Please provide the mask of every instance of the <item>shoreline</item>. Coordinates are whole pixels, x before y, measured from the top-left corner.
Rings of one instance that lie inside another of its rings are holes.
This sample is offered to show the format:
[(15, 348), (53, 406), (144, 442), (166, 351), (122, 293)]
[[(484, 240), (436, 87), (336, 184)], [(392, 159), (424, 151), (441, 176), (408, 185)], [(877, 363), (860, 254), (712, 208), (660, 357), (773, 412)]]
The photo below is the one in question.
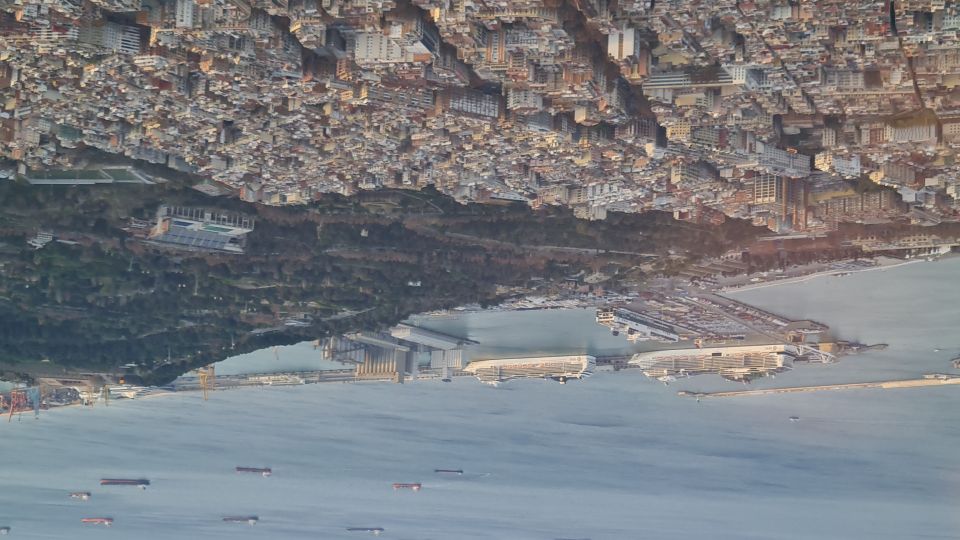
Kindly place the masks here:
[[(727, 294), (764, 288), (784, 284), (801, 283), (825, 276), (845, 275), (899, 267), (921, 262), (931, 262), (927, 257), (905, 260), (884, 257), (875, 260), (877, 264), (873, 266), (858, 268), (834, 268), (783, 279), (749, 284), (743, 286), (719, 288), (713, 291), (717, 294)], [(450, 315), (484, 312), (517, 311), (549, 311), (556, 310), (589, 309), (584, 303), (595, 305), (599, 299), (592, 298), (585, 303), (583, 299), (567, 300), (571, 305), (562, 306), (550, 305), (531, 307), (515, 307), (511, 308), (497, 307), (484, 309), (457, 311), (452, 309)], [(167, 396), (190, 390), (171, 391), (162, 387), (147, 387), (143, 393), (133, 398), (125, 398), (119, 397), (115, 400), (156, 398), (162, 396)], [(42, 411), (48, 411), (65, 407), (92, 407), (97, 404), (87, 405), (81, 402), (52, 406)], [(428, 312), (414, 315), (415, 317), (436, 318), (437, 314)], [(931, 261), (938, 261), (944, 258), (952, 258), (951, 254), (935, 258)], [(834, 264), (853, 261), (835, 261)], [(0, 413), (0, 419), (9, 412)], [(29, 413), (23, 411), (15, 414)]]
[(838, 277), (872, 271), (885, 270), (922, 262), (929, 262), (924, 258), (911, 259), (913, 260), (904, 261), (893, 259), (888, 263), (881, 262), (875, 266), (865, 268), (853, 269), (836, 269), (824, 270), (794, 277), (777, 280), (770, 280), (746, 285), (738, 286), (721, 287), (715, 291), (719, 294), (727, 294), (747, 291), (765, 288), (780, 285), (800, 283), (827, 276), (834, 276)]

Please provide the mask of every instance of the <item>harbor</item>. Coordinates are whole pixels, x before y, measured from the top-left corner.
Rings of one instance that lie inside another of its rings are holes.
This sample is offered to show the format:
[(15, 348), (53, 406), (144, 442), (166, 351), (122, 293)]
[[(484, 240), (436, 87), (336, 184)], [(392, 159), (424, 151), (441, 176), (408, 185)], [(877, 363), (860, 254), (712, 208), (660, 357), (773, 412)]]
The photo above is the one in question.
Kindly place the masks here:
[[(420, 369), (417, 381), (359, 380), (325, 385), (239, 386), (223, 392), (228, 378), (350, 367), (325, 360), (312, 343), (261, 350), (246, 361), (217, 363), (214, 389), (204, 403), (195, 373), (193, 390), (165, 391), (147, 399), (120, 399), (121, 389), (93, 407), (66, 407), (33, 421), (32, 409), (23, 413), (23, 424), (0, 422), (0, 451), (17, 458), (7, 480), (18, 487), (5, 501), (11, 538), (25, 533), (52, 538), (150, 537), (151, 530), (161, 535), (191, 537), (200, 529), (228, 537), (372, 538), (373, 532), (346, 528), (383, 528), (382, 538), (460, 538), (465, 526), (481, 526), (490, 538), (656, 538), (665, 530), (690, 537), (689, 508), (705, 508), (730, 540), (743, 536), (744, 505), (768, 518), (749, 525), (754, 536), (774, 538), (782, 523), (815, 522), (810, 535), (849, 538), (851, 530), (898, 538), (935, 536), (956, 522), (950, 480), (942, 471), (955, 461), (957, 413), (957, 384), (884, 390), (798, 392), (732, 399), (680, 399), (675, 390), (713, 392), (920, 379), (924, 373), (953, 373), (950, 362), (960, 354), (953, 314), (960, 292), (948, 287), (934, 306), (925, 293), (956, 274), (960, 260), (864, 273), (860, 279), (830, 278), (745, 292), (734, 300), (790, 319), (822, 321), (840, 339), (890, 346), (844, 356), (829, 364), (794, 363), (792, 371), (752, 380), (749, 387), (708, 374), (683, 378), (667, 387), (628, 366), (614, 372), (614, 362), (627, 365), (636, 353), (676, 349), (677, 343), (630, 341), (595, 322), (595, 309), (475, 313), (455, 319), (416, 319), (426, 329), (478, 342), (464, 345), (462, 361), (585, 354), (598, 359), (593, 377), (563, 385), (544, 379), (511, 380), (495, 388), (472, 376), (454, 374), (449, 384)], [(556, 512), (525, 510), (534, 499), (543, 508), (559, 508), (580, 497), (583, 520), (558, 520)], [(98, 486), (98, 479), (151, 479), (151, 487)], [(113, 517), (112, 528), (80, 524), (83, 517)], [(255, 526), (221, 521), (231, 516), (262, 518)], [(391, 489), (394, 482), (422, 482), (421, 491)], [(851, 518), (850, 507), (877, 517), (866, 524)], [(272, 475), (234, 472), (237, 466), (272, 469)], [(625, 507), (650, 509), (643, 521), (621, 510)], [(68, 498), (69, 492), (92, 491), (89, 501)], [(163, 450), (131, 454), (130, 445)], [(423, 441), (437, 441), (434, 451), (423, 451)], [(68, 468), (50, 467), (56, 462), (71, 462)]]
[(359, 331), (317, 340), (311, 343), (314, 369), (283, 370), (278, 347), (273, 349), (273, 371), (217, 372), (217, 363), (184, 374), (166, 386), (150, 387), (127, 384), (122, 377), (95, 376), (66, 378), (42, 377), (37, 385), (0, 394), (0, 408), (11, 422), (14, 416), (59, 406), (109, 404), (110, 400), (152, 397), (179, 392), (202, 392), (206, 401), (211, 391), (254, 387), (295, 386), (324, 383), (391, 382), (401, 384), (427, 380), (451, 381), (454, 377), (472, 377), (494, 386), (518, 379), (544, 379), (562, 383), (584, 379), (597, 372), (635, 369), (666, 385), (687, 377), (711, 375), (742, 383), (792, 370), (797, 363), (834, 363), (844, 354), (869, 350), (873, 347), (833, 339), (826, 324), (809, 320), (793, 320), (749, 304), (706, 292), (677, 289), (669, 292), (651, 291), (633, 298), (622, 297), (617, 305), (596, 308), (595, 321), (598, 327), (610, 329), (607, 339), (621, 340), (641, 350), (615, 350), (608, 354), (584, 354), (576, 349), (565, 354), (506, 355), (470, 354), (486, 344), (465, 335), (456, 335), (417, 325), (416, 321), (404, 322), (379, 332)]
[[(161, 387), (136, 386), (125, 381), (123, 374), (87, 374), (41, 378), (32, 386), (22, 386), (0, 392), (0, 409), (7, 422), (57, 406), (107, 404), (112, 400), (154, 397), (180, 392), (202, 392), (206, 399), (212, 390), (333, 383), (448, 381), (461, 377), (473, 377), (492, 386), (523, 378), (538, 378), (564, 383), (606, 371), (636, 370), (661, 383), (698, 387), (703, 375), (714, 375), (732, 382), (748, 383), (787, 372), (791, 378), (798, 377), (797, 367), (807, 363), (834, 364), (842, 358), (884, 350), (887, 344), (865, 344), (841, 339), (825, 324), (812, 318), (786, 317), (766, 307), (671, 280), (642, 293), (607, 297), (608, 303), (594, 308), (465, 312), (460, 318), (421, 315), (379, 332), (354, 332), (293, 346), (268, 348), (258, 362), (242, 364), (229, 360), (194, 370)], [(520, 342), (513, 338), (513, 328), (524, 328)], [(878, 279), (884, 274), (871, 272), (863, 276)], [(833, 287), (836, 281), (826, 280), (821, 286)], [(763, 294), (758, 289), (736, 295)], [(955, 365), (948, 362), (929, 371)], [(925, 264), (908, 268), (935, 268)]]

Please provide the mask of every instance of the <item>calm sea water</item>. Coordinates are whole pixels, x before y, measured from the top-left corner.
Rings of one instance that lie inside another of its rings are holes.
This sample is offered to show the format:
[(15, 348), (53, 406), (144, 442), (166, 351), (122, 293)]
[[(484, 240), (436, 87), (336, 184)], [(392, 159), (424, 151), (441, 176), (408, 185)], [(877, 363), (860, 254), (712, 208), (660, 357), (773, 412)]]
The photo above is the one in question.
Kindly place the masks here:
[[(207, 403), (194, 394), (113, 403), (108, 407), (66, 409), (0, 424), (0, 526), (9, 525), (17, 538), (366, 538), (366, 534), (345, 532), (351, 526), (384, 526), (384, 538), (417, 539), (647, 539), (692, 537), (742, 539), (868, 538), (960, 538), (960, 390), (956, 388), (851, 391), (695, 401), (676, 397), (675, 390), (633, 372), (600, 374), (582, 382), (515, 381), (494, 389), (462, 377), (449, 384), (431, 381), (408, 384), (332, 384), (214, 392)], [(960, 290), (952, 284), (960, 273), (960, 258), (838, 278), (827, 278), (740, 293), (736, 297), (787, 315), (809, 317), (831, 324), (842, 337), (890, 344), (889, 349), (825, 366), (806, 366), (756, 385), (786, 385), (915, 376), (949, 369), (949, 359), (960, 351)], [(510, 354), (583, 351), (599, 353), (630, 345), (592, 323), (592, 312), (481, 313), (431, 321), (439, 330), (457, 328), (489, 349)], [(97, 486), (100, 476), (149, 477), (154, 483), (147, 491)], [(738, 388), (735, 384), (709, 377), (686, 379), (680, 387)], [(252, 527), (222, 523), (222, 515), (259, 514), (262, 523)], [(236, 465), (272, 466), (272, 478), (235, 475)], [(81, 517), (110, 516), (117, 521), (112, 529), (81, 526)], [(391, 482), (423, 482), (420, 493), (393, 491)], [(463, 468), (465, 475), (447, 479), (433, 474), (433, 468)], [(83, 504), (66, 497), (72, 490), (91, 490), (94, 498)], [(320, 356), (308, 346), (300, 346), (306, 363)], [(277, 362), (273, 351), (266, 351), (256, 362)], [(292, 354), (296, 347), (277, 350), (281, 359)]]

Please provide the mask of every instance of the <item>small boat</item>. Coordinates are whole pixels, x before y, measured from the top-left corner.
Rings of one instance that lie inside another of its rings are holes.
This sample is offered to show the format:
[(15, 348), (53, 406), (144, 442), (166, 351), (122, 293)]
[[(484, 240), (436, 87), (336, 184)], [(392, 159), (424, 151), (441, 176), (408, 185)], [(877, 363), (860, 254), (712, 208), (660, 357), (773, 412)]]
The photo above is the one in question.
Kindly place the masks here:
[(108, 486), (109, 485), (137, 486), (143, 489), (150, 485), (150, 481), (147, 479), (125, 479), (105, 478), (100, 480), (100, 485)]
[(237, 466), (235, 470), (238, 473), (251, 473), (260, 474), (265, 477), (269, 477), (272, 473), (272, 469), (268, 467), (263, 468), (255, 467), (247, 467)]
[(464, 470), (460, 469), (435, 469), (435, 473), (442, 474), (451, 474), (462, 475)]
[(89, 524), (109, 526), (113, 525), (113, 518), (105, 517), (91, 517), (89, 518), (82, 518), (81, 522), (85, 524)]
[(85, 500), (89, 500), (91, 496), (91, 492), (71, 492), (70, 497), (74, 499)]
[(376, 536), (378, 536), (385, 531), (380, 527), (349, 527), (345, 530), (352, 532), (366, 532), (371, 533)]
[(423, 485), (420, 483), (394, 483), (392, 487), (396, 490), (403, 489), (410, 489), (414, 491), (419, 491)]
[(797, 422), (801, 419), (797, 416), (792, 416), (788, 419), (792, 422)]
[(245, 523), (249, 525), (256, 525), (259, 520), (259, 516), (227, 516), (222, 518), (223, 522), (236, 523)]
[(0, 527), (0, 535), (6, 535), (10, 533), (11, 529), (9, 526), (2, 526), (4, 527)]

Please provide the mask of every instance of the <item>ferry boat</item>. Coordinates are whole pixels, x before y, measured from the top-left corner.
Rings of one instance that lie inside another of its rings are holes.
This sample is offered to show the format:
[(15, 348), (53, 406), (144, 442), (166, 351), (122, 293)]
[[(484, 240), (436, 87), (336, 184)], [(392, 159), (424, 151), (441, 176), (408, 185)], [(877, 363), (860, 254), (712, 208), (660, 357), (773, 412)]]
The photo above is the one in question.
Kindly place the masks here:
[(91, 524), (109, 526), (113, 525), (113, 518), (105, 517), (90, 517), (88, 518), (82, 518), (81, 522), (85, 524)]
[(147, 479), (125, 479), (105, 478), (100, 480), (100, 485), (107, 486), (111, 486), (115, 485), (122, 486), (136, 486), (146, 490), (146, 487), (150, 485), (150, 481)]
[(259, 520), (259, 516), (227, 516), (222, 518), (223, 522), (236, 523), (245, 523), (249, 525), (256, 525)]
[(72, 499), (87, 500), (91, 497), (91, 492), (73, 492), (69, 494)]
[(392, 488), (396, 490), (403, 489), (410, 489), (414, 491), (419, 491), (423, 485), (420, 483), (394, 483)]
[(385, 531), (380, 527), (348, 527), (346, 530), (350, 532), (367, 532), (371, 533), (376, 536), (378, 536)]
[(237, 466), (235, 469), (237, 473), (251, 473), (260, 474), (265, 477), (269, 477), (272, 473), (272, 469), (268, 467), (263, 468), (253, 467), (247, 467)]

